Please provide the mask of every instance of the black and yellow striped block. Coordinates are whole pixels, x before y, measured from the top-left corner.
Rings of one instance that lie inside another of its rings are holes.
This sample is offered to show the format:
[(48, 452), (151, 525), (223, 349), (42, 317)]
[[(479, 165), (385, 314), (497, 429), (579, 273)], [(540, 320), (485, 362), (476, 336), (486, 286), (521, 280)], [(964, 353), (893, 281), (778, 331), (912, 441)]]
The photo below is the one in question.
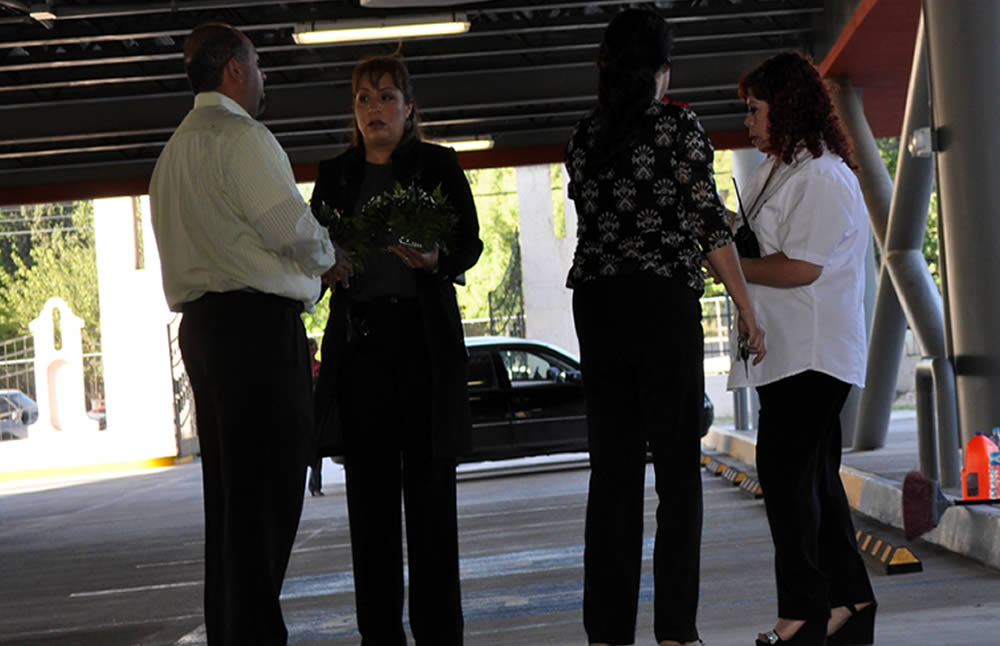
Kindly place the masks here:
[(726, 465), (713, 456), (705, 467), (709, 472), (716, 476), (721, 476), (726, 469)]
[(743, 480), (747, 478), (747, 473), (733, 466), (727, 466), (723, 472), (722, 477), (731, 482), (735, 486), (740, 485)]
[(909, 573), (922, 571), (922, 564), (919, 558), (906, 546), (896, 546), (868, 532), (858, 530), (856, 535), (859, 548), (868, 566), (875, 571), (888, 575)]
[(743, 479), (739, 486), (742, 491), (750, 495), (755, 499), (759, 499), (763, 498), (763, 491), (758, 479), (748, 476), (744, 479)]
[(712, 474), (723, 477), (735, 486), (739, 487), (756, 498), (762, 498), (762, 490), (756, 479), (743, 469), (743, 463), (735, 460), (730, 464), (716, 456), (702, 454), (701, 464)]

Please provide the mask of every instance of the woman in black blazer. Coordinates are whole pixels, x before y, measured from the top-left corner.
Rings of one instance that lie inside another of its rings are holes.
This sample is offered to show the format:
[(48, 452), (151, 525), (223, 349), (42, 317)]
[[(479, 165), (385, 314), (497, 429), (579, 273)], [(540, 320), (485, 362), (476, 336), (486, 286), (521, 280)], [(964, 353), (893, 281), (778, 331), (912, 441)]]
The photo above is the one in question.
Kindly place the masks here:
[(454, 150), (422, 142), (409, 74), (398, 56), (379, 56), (360, 62), (353, 73), (355, 143), (338, 157), (321, 163), (311, 204), (319, 217), (325, 204), (344, 218), (365, 217), (365, 204), (396, 187), (416, 185), (430, 196), (438, 186), (457, 217), (453, 236), (446, 247), (427, 251), (398, 244), (369, 254), (363, 272), (341, 271), (337, 276), (322, 348), (323, 363), (316, 391), (318, 422), (338, 427), (343, 440), (358, 622), (364, 644), (406, 644), (401, 615), (404, 597), (400, 489), (405, 502), (411, 629), (417, 644), (461, 645), (463, 626), (459, 579), (455, 471), (456, 458), (468, 441), (470, 422), (467, 394), (467, 356), (453, 282), (476, 263), (483, 249), (472, 194)]

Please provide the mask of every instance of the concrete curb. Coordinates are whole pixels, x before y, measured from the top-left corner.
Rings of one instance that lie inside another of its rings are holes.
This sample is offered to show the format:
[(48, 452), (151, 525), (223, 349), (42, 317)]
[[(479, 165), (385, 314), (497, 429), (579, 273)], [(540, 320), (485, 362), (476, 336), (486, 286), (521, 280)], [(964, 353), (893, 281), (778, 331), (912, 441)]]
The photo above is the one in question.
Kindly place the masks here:
[(15, 483), (34, 480), (57, 478), (68, 478), (82, 476), (95, 476), (110, 475), (126, 472), (136, 472), (180, 465), (190, 463), (194, 458), (190, 456), (179, 457), (173, 456), (116, 462), (84, 463), (80, 464), (12, 471), (0, 471), (0, 484)]
[[(921, 539), (1000, 570), (1000, 508), (988, 505), (973, 506), (952, 506), (945, 511), (937, 528), (923, 535)], [(848, 466), (841, 466), (841, 478), (851, 507), (858, 512), (875, 520), (899, 529), (903, 530), (902, 503), (902, 483)], [(713, 427), (702, 441), (703, 447), (733, 457), (749, 465), (755, 465), (755, 436), (752, 432), (734, 431)]]

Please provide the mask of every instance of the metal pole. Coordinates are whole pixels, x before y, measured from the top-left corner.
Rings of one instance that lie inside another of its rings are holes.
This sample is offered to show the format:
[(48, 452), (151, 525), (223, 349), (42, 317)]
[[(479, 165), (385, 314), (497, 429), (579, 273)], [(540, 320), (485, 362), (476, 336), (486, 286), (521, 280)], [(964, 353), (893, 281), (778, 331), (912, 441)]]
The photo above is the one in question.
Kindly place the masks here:
[[(755, 429), (759, 402), (755, 389), (751, 388), (745, 388), (733, 391), (734, 417), (734, 425), (736, 429), (750, 430)], [(764, 154), (754, 148), (732, 149), (732, 169), (733, 175), (742, 192), (748, 186), (757, 168), (765, 158)]]
[(996, 169), (1000, 167), (1000, 124), (996, 121), (1000, 110), (1000, 92), (994, 83), (996, 61), (1000, 59), (1000, 4), (992, 0), (966, 0), (958, 2), (926, 1), (924, 7), (928, 37), (931, 89), (933, 99), (942, 218), (948, 233), (944, 240), (949, 265), (947, 275), (952, 342), (954, 347), (958, 418), (963, 446), (978, 431), (986, 431), (1000, 421), (1000, 347), (996, 342), (996, 330), (1000, 317), (1000, 301), (993, 292), (1000, 283), (1000, 264), (997, 260), (996, 244), (1000, 237), (1000, 219), (992, 192)]
[[(900, 314), (893, 324), (901, 332), (888, 338), (881, 338), (876, 349), (872, 335), (876, 296), (876, 269), (874, 255), (874, 245), (870, 245), (865, 260), (866, 269), (865, 290), (865, 321), (870, 340), (870, 352), (879, 354), (878, 367), (873, 371), (873, 361), (869, 357), (865, 390), (853, 386), (841, 412), (842, 446), (853, 446), (859, 433), (862, 403), (866, 397), (884, 403), (884, 415), (877, 420), (887, 429), (902, 350), (902, 340), (905, 324)], [(858, 167), (857, 174), (867, 206), (873, 231), (880, 245), (884, 240), (890, 208), (893, 186), (874, 137), (864, 113), (862, 104), (848, 79), (836, 79), (831, 82), (832, 96), (839, 115), (854, 144), (854, 157)]]

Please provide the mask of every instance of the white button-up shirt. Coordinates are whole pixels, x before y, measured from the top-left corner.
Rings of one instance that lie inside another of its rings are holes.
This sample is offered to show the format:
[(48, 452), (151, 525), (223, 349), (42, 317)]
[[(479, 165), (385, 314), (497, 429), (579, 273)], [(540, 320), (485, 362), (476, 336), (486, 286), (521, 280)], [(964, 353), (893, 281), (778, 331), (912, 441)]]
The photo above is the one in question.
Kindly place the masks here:
[(152, 176), (150, 190), (152, 221), (161, 260), (164, 291), (170, 310), (180, 311), (183, 304), (194, 300), (208, 292), (227, 292), (246, 288), (299, 300), (310, 310), (320, 295), (320, 276), (334, 264), (334, 250), (326, 230), (318, 224), (296, 186), (289, 160), (272, 133), (229, 97), (216, 92), (202, 92), (195, 97), (194, 106), (168, 141), (158, 160)]
[(762, 257), (782, 251), (787, 257), (821, 266), (821, 275), (812, 284), (785, 289), (750, 283), (748, 291), (758, 325), (765, 330), (766, 355), (759, 365), (749, 365), (748, 376), (741, 361), (733, 357), (728, 383), (729, 389), (763, 385), (809, 370), (822, 372), (854, 385), (864, 387), (866, 359), (866, 340), (864, 311), (865, 258), (871, 239), (867, 211), (857, 178), (840, 157), (828, 151), (816, 159), (804, 150), (792, 165), (781, 164), (759, 201), (755, 198), (770, 171), (774, 157), (767, 157), (744, 196), (744, 204), (758, 203), (754, 213), (747, 213), (760, 244)]

